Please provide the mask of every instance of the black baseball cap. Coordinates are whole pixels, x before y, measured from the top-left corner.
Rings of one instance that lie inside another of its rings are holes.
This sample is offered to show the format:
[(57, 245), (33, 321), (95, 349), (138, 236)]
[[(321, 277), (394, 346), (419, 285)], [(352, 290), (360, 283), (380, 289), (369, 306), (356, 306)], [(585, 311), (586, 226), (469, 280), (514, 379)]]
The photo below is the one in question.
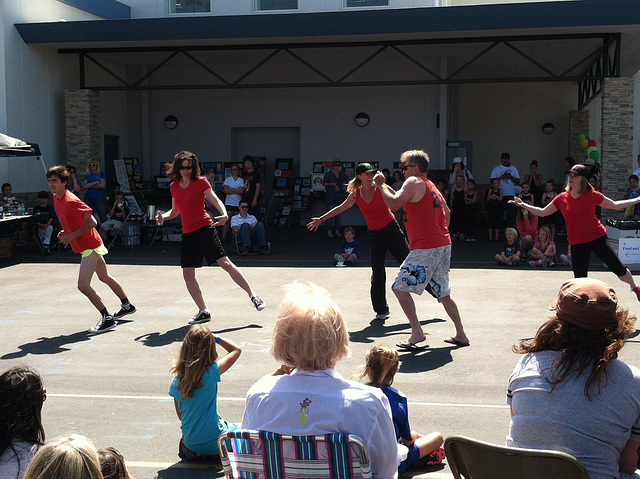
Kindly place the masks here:
[(591, 168), (585, 165), (581, 164), (576, 164), (569, 170), (565, 172), (568, 174), (572, 173), (583, 177), (588, 179), (591, 175)]
[(378, 169), (373, 167), (371, 164), (367, 163), (359, 163), (356, 168), (356, 175), (367, 172), (371, 172), (374, 173), (378, 171)]

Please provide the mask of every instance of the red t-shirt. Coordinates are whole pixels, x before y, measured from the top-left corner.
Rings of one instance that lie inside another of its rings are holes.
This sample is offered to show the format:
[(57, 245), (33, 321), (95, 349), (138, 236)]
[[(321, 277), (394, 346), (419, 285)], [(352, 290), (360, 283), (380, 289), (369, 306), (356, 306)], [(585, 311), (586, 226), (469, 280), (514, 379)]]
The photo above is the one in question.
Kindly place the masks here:
[[(77, 230), (85, 224), (85, 213), (92, 213), (92, 209), (71, 192), (66, 189), (66, 194), (60, 199), (54, 194), (54, 205), (56, 213), (64, 231), (68, 234)], [(95, 228), (91, 228), (93, 229), (71, 241), (71, 245), (74, 252), (81, 253), (88, 249), (95, 249), (103, 244), (101, 237)]]
[(421, 200), (415, 203), (407, 202), (403, 207), (406, 213), (406, 220), (405, 225), (410, 245), (410, 250), (421, 249), (431, 249), (451, 244), (451, 240), (446, 222), (446, 217), (444, 208), (442, 202), (442, 198), (436, 187), (431, 181), (424, 177), (417, 177), (422, 179), (426, 185), (426, 190), (425, 194)]
[(376, 188), (372, 201), (368, 204), (361, 196), (358, 190), (354, 190), (353, 194), (357, 205), (359, 206), (365, 218), (369, 230), (380, 230), (389, 224), (394, 218), (393, 212), (389, 209), (385, 203), (379, 188)]
[(565, 219), (567, 230), (568, 243), (572, 245), (586, 243), (599, 238), (606, 234), (606, 228), (596, 216), (596, 206), (600, 205), (604, 197), (603, 193), (590, 189), (581, 194), (578, 198), (573, 198), (568, 190), (558, 195), (551, 202), (561, 211)]
[(182, 188), (179, 181), (171, 182), (171, 194), (179, 209), (182, 222), (183, 233), (189, 233), (197, 230), (205, 226), (213, 224), (213, 221), (205, 208), (205, 191), (212, 187), (206, 177), (200, 177), (196, 180), (191, 181), (186, 188)]

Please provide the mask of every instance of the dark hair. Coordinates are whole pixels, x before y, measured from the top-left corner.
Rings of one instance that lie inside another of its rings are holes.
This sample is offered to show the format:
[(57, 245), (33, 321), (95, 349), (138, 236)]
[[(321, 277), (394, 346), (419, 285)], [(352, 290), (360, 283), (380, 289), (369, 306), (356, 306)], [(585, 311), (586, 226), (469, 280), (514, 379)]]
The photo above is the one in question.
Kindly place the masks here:
[(565, 158), (565, 163), (566, 161), (569, 165), (569, 167), (571, 167), (575, 165), (575, 163), (576, 163), (574, 158), (570, 156), (569, 156)]
[(554, 369), (550, 382), (553, 386), (552, 390), (562, 381), (573, 375), (577, 377), (584, 373), (588, 373), (589, 377), (585, 385), (585, 395), (591, 400), (589, 392), (595, 386), (600, 393), (601, 381), (607, 379), (606, 367), (608, 363), (617, 358), (619, 351), (624, 344), (625, 338), (633, 329), (637, 317), (629, 316), (628, 310), (617, 310), (616, 315), (616, 326), (607, 329), (589, 330), (572, 325), (556, 316), (545, 322), (539, 329), (533, 339), (521, 341), (513, 346), (513, 351), (520, 354), (542, 351), (557, 351), (562, 353), (560, 359), (547, 369)]
[(462, 170), (464, 171), (466, 168), (464, 162), (461, 161), (457, 163), (452, 163), (451, 170), (452, 174), (455, 169), (455, 165), (458, 164), (460, 165)]
[(111, 185), (111, 190), (115, 190), (117, 188), (121, 188), (121, 186), (119, 182), (117, 181), (113, 181)]
[(348, 226), (349, 227), (345, 227), (343, 231), (344, 233), (349, 232), (351, 232), (354, 236), (355, 234), (355, 228)]
[(57, 176), (63, 184), (68, 183), (70, 175), (68, 170), (67, 170), (66, 166), (62, 165), (57, 165), (50, 168), (47, 172), (47, 178), (51, 178), (53, 176)]
[(501, 159), (505, 158), (506, 159), (510, 159), (510, 154), (508, 152), (505, 152), (501, 153)]
[(116, 448), (110, 447), (98, 450), (99, 459), (101, 472), (104, 479), (130, 479), (131, 477), (127, 469), (125, 462), (124, 457)]
[(44, 198), (49, 199), (50, 197), (50, 193), (47, 191), (43, 190), (39, 192), (37, 196), (40, 200), (40, 198)]
[(11, 184), (9, 183), (3, 183), (1, 189), (2, 190), (3, 190), (7, 187), (11, 187)]
[(41, 419), (41, 411), (45, 396), (41, 377), (35, 370), (27, 366), (15, 366), (4, 372), (0, 377), (0, 457), (9, 449), (13, 451), (19, 463), (20, 459), (13, 445), (13, 440), (16, 439), (40, 445), (45, 443), (45, 434)]
[[(632, 179), (636, 179), (634, 180), (639, 181), (639, 177), (637, 175), (633, 174), (631, 175), (630, 175), (628, 179), (630, 180)], [(590, 177), (592, 176), (596, 176), (594, 175), (590, 175)]]
[(245, 155), (242, 160), (243, 164), (247, 161), (251, 161), (252, 165), (255, 165), (254, 160), (254, 158), (250, 155)]
[(173, 163), (167, 168), (167, 175), (172, 182), (180, 181), (181, 177), (180, 171), (183, 161), (188, 160), (193, 168), (191, 171), (191, 180), (195, 180), (199, 178), (201, 173), (198, 157), (193, 153), (183, 150), (175, 155)]
[(470, 179), (467, 180), (467, 184), (472, 183), (473, 183), (475, 186), (476, 182), (475, 180), (470, 178)]

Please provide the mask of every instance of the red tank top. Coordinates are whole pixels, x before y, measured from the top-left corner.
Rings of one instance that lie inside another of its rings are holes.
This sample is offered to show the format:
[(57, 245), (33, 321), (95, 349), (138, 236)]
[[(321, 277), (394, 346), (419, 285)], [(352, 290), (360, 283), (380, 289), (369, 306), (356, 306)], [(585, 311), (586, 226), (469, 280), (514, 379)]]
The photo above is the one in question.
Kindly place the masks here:
[(425, 194), (421, 200), (415, 203), (406, 202), (403, 207), (406, 213), (406, 221), (405, 225), (410, 245), (410, 250), (421, 249), (428, 249), (435, 248), (451, 244), (451, 240), (446, 222), (446, 217), (444, 208), (442, 202), (442, 198), (439, 194), (436, 187), (431, 181), (424, 177), (418, 177), (425, 181), (426, 186), (426, 190)]
[(394, 220), (394, 216), (392, 212), (385, 203), (379, 188), (376, 188), (372, 201), (368, 203), (362, 199), (359, 190), (354, 190), (353, 194), (357, 205), (358, 205), (364, 216), (369, 230), (379, 230), (387, 226), (390, 222)]

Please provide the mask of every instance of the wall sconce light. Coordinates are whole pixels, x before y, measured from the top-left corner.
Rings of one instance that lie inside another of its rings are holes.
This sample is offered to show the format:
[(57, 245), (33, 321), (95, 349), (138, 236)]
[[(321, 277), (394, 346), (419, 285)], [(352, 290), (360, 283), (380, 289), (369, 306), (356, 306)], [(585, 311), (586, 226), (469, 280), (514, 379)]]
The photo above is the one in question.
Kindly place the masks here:
[(542, 127), (542, 131), (545, 135), (549, 135), (553, 134), (555, 130), (555, 126), (551, 123), (547, 122)]
[(171, 115), (168, 116), (164, 118), (164, 126), (168, 129), (172, 130), (176, 128), (178, 124), (178, 120), (175, 116)]
[(364, 127), (368, 125), (370, 118), (369, 120), (369, 115), (363, 112), (359, 112), (355, 117), (355, 122), (358, 127)]

